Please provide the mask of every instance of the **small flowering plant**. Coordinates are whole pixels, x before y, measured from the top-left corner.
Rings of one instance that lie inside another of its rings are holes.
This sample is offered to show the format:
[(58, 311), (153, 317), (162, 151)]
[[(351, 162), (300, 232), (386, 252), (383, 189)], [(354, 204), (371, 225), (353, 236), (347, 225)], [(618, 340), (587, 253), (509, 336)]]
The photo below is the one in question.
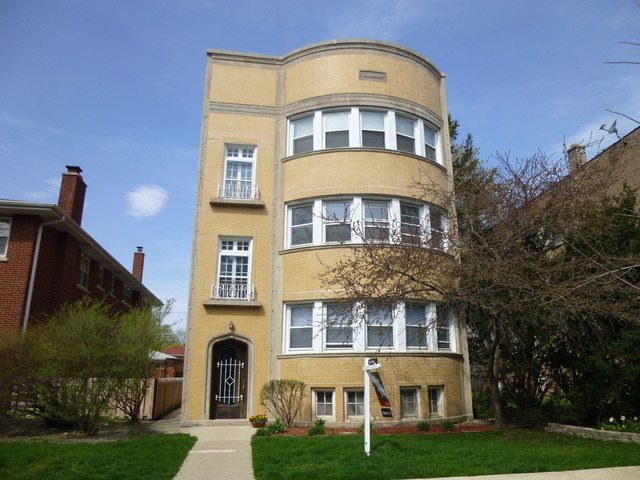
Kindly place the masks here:
[(599, 426), (600, 429), (605, 430), (634, 433), (640, 433), (640, 421), (638, 416), (628, 417), (623, 415), (618, 418), (614, 417), (610, 417), (607, 422), (601, 422)]
[(259, 414), (257, 415), (251, 416), (249, 417), (249, 421), (253, 424), (263, 424), (267, 423), (267, 416), (263, 414)]

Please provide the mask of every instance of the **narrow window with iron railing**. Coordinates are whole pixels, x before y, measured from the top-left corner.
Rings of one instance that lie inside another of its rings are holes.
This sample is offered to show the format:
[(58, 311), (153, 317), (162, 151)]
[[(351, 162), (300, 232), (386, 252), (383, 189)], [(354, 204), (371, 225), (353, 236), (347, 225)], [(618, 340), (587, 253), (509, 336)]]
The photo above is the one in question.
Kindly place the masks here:
[(253, 300), (254, 294), (254, 289), (250, 281), (251, 247), (252, 239), (225, 238), (221, 238), (219, 242), (218, 269), (217, 282), (212, 285), (212, 299), (226, 299)]
[(225, 154), (224, 175), (223, 184), (218, 186), (218, 196), (222, 198), (241, 200), (256, 200), (258, 197), (258, 189), (255, 183), (255, 169), (256, 147), (249, 145), (225, 145)]

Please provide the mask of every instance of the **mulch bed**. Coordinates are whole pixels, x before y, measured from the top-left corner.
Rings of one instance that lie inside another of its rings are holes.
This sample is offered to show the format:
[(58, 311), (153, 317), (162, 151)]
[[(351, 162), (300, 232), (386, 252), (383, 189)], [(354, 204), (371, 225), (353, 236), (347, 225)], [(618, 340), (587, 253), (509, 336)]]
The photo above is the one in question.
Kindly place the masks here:
[[(442, 427), (433, 425), (428, 431), (419, 431), (417, 426), (387, 427), (375, 428), (371, 430), (371, 435), (388, 435), (392, 434), (409, 435), (450, 434), (472, 432), (481, 432), (493, 430), (493, 426), (486, 424), (456, 424), (453, 431), (445, 430)], [(358, 428), (335, 428), (325, 427), (326, 435), (364, 435)], [(273, 436), (307, 436), (309, 427), (294, 427), (287, 429), (282, 433)]]
[(57, 443), (97, 443), (131, 439), (146, 435), (155, 434), (149, 428), (152, 422), (144, 421), (137, 425), (132, 425), (124, 421), (114, 421), (104, 422), (94, 436), (86, 436), (84, 432), (49, 428), (41, 418), (27, 418), (4, 419), (0, 420), (0, 442), (23, 441), (47, 441)]

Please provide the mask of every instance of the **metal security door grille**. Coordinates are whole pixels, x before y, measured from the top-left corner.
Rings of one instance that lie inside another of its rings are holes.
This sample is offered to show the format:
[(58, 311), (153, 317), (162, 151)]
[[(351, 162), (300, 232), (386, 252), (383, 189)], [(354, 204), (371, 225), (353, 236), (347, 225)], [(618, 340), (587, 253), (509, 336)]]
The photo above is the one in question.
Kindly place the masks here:
[(218, 392), (215, 397), (217, 402), (223, 404), (232, 405), (242, 400), (244, 396), (240, 393), (241, 389), (241, 372), (245, 365), (244, 363), (233, 358), (227, 358), (217, 363), (219, 374), (219, 379)]

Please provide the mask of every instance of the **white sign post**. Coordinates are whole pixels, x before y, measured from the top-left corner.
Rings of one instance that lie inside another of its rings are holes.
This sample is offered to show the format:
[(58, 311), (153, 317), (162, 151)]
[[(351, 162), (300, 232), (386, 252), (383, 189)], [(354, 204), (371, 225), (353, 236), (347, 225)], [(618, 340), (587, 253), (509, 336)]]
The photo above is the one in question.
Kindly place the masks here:
[(370, 384), (368, 376), (368, 371), (380, 369), (381, 365), (377, 363), (377, 359), (373, 359), (365, 358), (363, 367), (364, 377), (364, 451), (367, 456), (370, 456), (370, 417), (371, 419), (370, 410)]

